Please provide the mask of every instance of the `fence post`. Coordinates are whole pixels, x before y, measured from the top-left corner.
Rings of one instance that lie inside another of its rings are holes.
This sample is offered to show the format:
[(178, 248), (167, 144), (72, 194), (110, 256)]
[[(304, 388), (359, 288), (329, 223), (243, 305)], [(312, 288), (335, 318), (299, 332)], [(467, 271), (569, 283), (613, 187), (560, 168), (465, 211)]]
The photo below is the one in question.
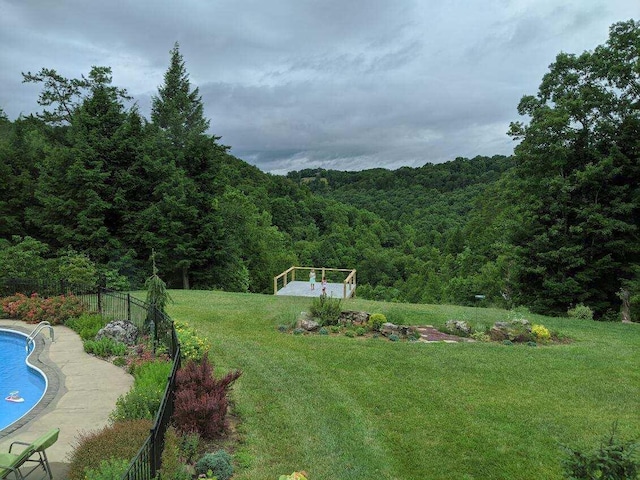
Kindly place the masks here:
[(97, 292), (97, 309), (99, 314), (102, 314), (102, 288), (100, 287), (98, 287)]
[(129, 293), (127, 293), (127, 321), (131, 322), (131, 297)]
[(157, 467), (156, 460), (157, 454), (156, 439), (156, 435), (157, 425), (150, 429), (150, 460), (151, 478), (155, 478), (157, 473)]

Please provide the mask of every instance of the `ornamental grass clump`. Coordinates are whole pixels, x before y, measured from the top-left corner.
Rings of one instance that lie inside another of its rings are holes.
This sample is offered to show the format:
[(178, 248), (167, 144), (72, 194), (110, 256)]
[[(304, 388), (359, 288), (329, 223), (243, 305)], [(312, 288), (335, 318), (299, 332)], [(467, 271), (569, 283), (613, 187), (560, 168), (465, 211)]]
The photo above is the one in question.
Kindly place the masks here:
[(182, 369), (177, 372), (174, 414), (174, 422), (177, 429), (183, 433), (198, 433), (203, 439), (210, 439), (220, 436), (225, 432), (227, 425), (227, 413), (229, 402), (228, 395), (231, 385), (242, 374), (240, 370), (232, 371), (220, 379), (216, 379), (213, 374), (213, 368), (209, 362), (207, 353), (199, 362), (189, 361)]

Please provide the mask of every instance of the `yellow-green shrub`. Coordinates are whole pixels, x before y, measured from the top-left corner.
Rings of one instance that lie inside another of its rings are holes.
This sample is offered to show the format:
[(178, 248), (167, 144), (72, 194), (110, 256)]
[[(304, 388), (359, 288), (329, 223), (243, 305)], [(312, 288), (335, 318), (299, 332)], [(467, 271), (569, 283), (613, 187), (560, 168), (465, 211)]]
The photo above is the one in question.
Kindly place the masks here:
[(210, 348), (210, 344), (205, 340), (199, 337), (198, 336), (193, 329), (183, 322), (175, 321), (174, 324), (177, 336), (180, 343), (181, 351), (181, 356), (184, 361), (192, 360), (196, 361), (200, 361), (204, 355)]
[(551, 336), (550, 332), (549, 331), (544, 325), (540, 325), (534, 324), (532, 327), (531, 331), (535, 336), (537, 340), (542, 341), (546, 341), (550, 340)]
[(369, 318), (368, 322), (368, 326), (371, 330), (378, 331), (381, 327), (383, 324), (387, 322), (386, 316), (384, 314), (378, 313), (373, 313)]

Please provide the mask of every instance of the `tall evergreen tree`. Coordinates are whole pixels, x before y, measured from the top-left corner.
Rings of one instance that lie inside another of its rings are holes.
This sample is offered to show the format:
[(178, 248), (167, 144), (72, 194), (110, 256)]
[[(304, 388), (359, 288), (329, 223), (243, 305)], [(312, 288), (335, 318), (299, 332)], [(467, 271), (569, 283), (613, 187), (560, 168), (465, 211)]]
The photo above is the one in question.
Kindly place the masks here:
[(130, 189), (123, 181), (123, 173), (136, 154), (137, 139), (131, 139), (139, 119), (136, 112), (126, 112), (122, 102), (123, 91), (111, 85), (111, 73), (108, 67), (94, 67), (89, 75), (90, 92), (69, 116), (70, 125), (64, 129), (64, 137), (62, 141), (52, 144), (38, 164), (39, 176), (35, 192), (36, 204), (28, 209), (30, 222), (50, 244), (56, 247), (72, 247), (91, 256), (93, 260), (103, 264), (122, 254), (119, 235), (122, 227), (122, 211), (128, 207), (123, 190)]
[[(184, 215), (173, 217), (170, 229), (164, 232), (173, 239), (170, 256), (168, 250), (157, 247), (159, 258), (174, 259), (173, 269), (180, 269), (183, 288), (189, 288), (192, 271), (210, 264), (213, 255), (210, 243), (215, 235), (211, 230), (215, 222), (213, 210), (216, 180), (220, 158), (226, 154), (226, 148), (217, 143), (218, 137), (208, 135), (209, 121), (204, 116), (204, 109), (198, 88), (192, 89), (182, 56), (177, 42), (171, 52), (170, 64), (164, 78), (164, 84), (159, 88), (158, 95), (153, 97), (151, 117), (154, 127), (158, 129), (159, 141), (164, 147), (162, 154), (165, 162), (173, 164), (175, 168), (169, 180), (173, 185), (158, 186), (159, 189), (170, 189), (178, 185), (177, 205)], [(159, 224), (169, 225), (161, 220)]]
[(184, 60), (179, 50), (179, 45), (176, 41), (171, 53), (170, 65), (164, 77), (164, 83), (158, 90), (158, 96), (152, 97), (152, 107), (151, 118), (152, 122), (166, 133), (176, 151), (180, 152), (197, 137), (206, 133), (211, 123), (204, 116), (204, 109), (198, 87), (191, 89), (189, 77), (186, 69)]

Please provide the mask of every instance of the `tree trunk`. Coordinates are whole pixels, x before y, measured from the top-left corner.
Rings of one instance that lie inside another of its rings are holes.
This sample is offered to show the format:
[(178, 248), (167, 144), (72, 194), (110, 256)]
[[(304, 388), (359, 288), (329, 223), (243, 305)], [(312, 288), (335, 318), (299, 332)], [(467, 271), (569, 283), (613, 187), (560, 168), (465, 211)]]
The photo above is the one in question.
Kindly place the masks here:
[(185, 290), (189, 290), (190, 288), (189, 282), (188, 267), (184, 266), (182, 269), (183, 289)]
[(621, 311), (622, 323), (631, 323), (630, 310), (630, 292), (626, 289), (621, 289), (618, 295), (622, 301), (622, 309)]

